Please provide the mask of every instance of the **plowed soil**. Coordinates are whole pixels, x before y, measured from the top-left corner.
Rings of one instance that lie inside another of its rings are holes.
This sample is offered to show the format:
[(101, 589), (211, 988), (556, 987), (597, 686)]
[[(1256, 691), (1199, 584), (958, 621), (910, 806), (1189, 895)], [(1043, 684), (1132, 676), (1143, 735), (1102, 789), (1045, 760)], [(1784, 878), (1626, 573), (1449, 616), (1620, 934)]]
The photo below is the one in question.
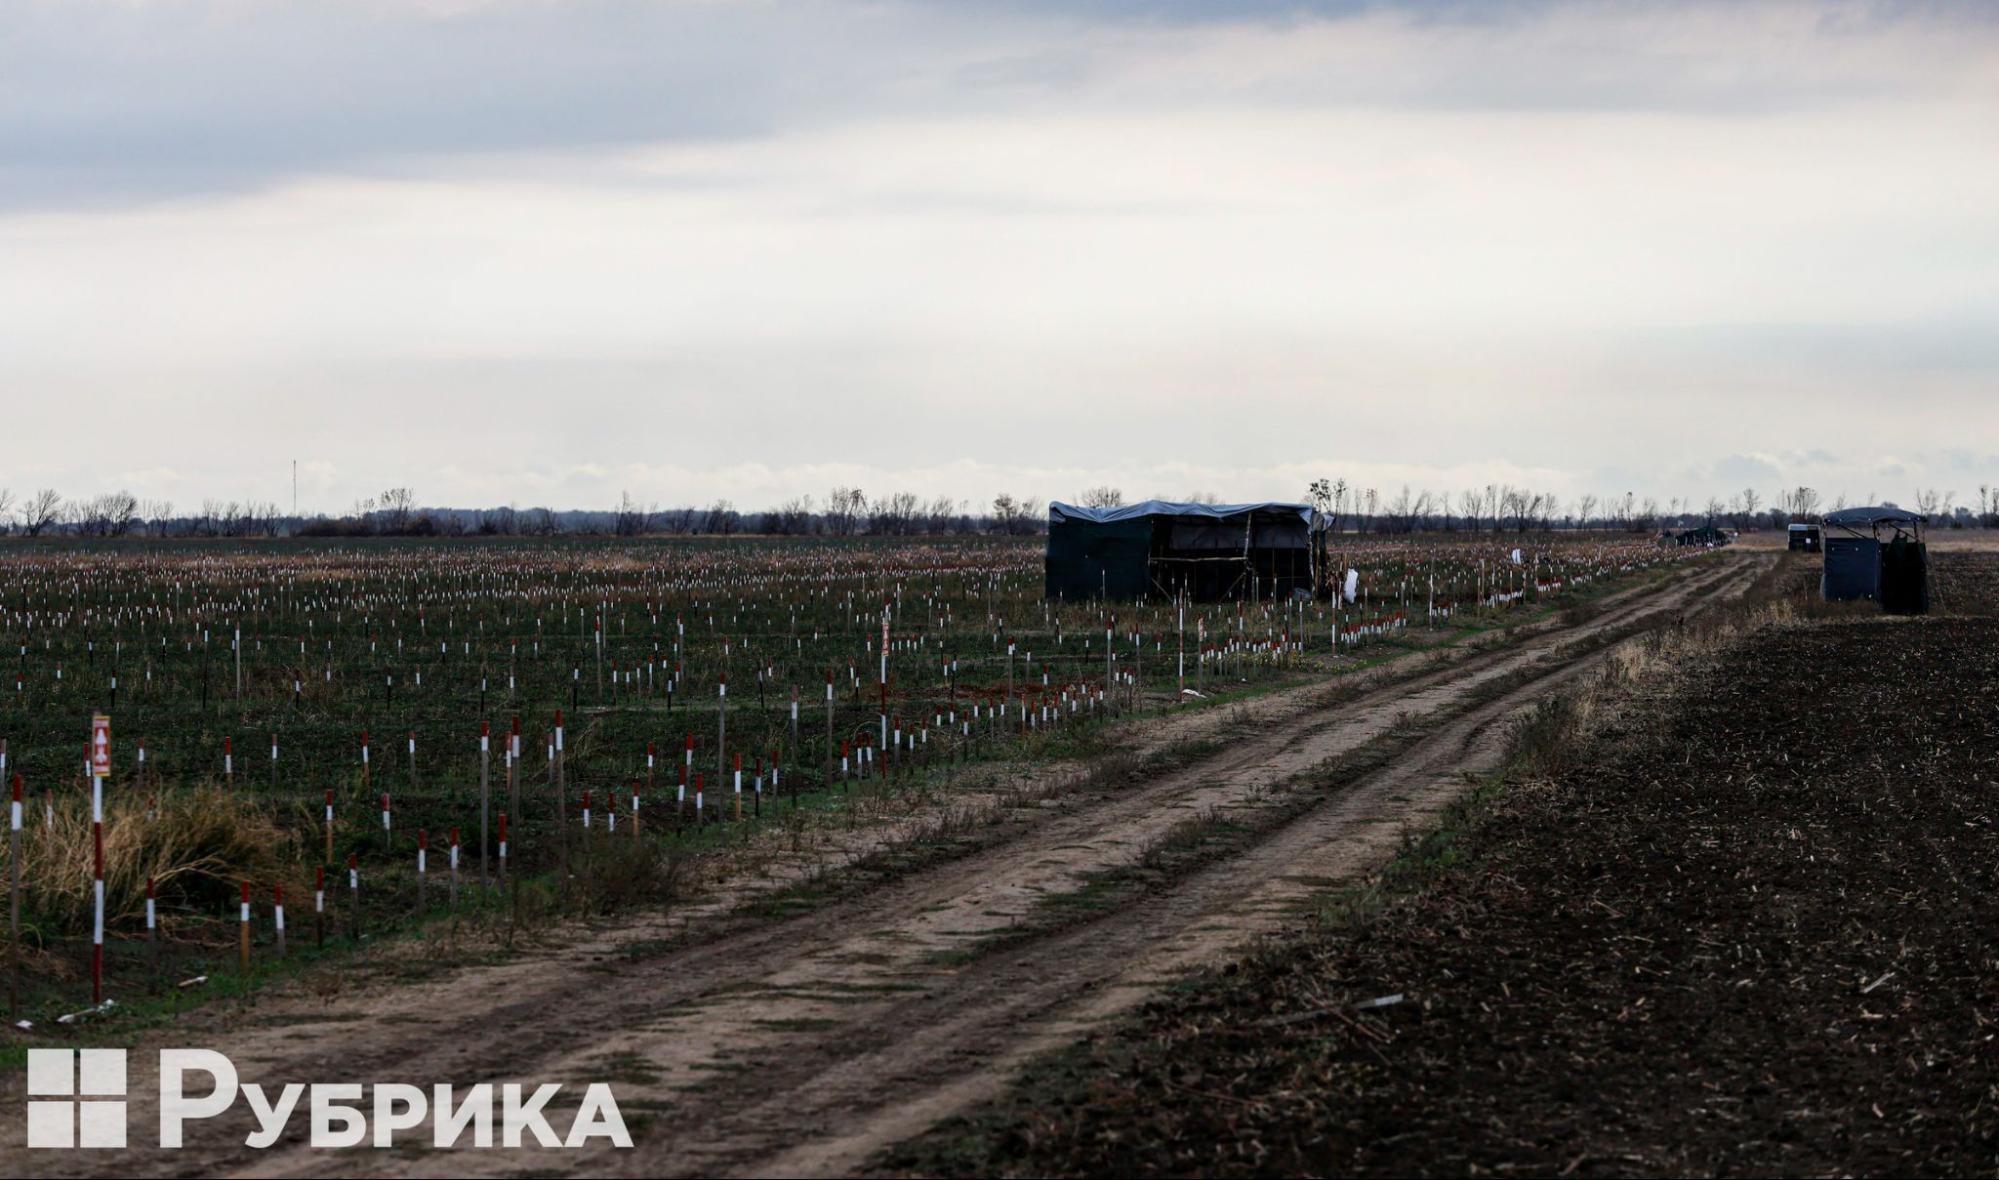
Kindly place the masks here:
[[(1999, 1169), (1999, 892), (1999, 618), (1888, 619), (1872, 614), (1770, 626), (1693, 669), (1669, 696), (1634, 709), (1584, 757), (1543, 782), (1506, 791), (1449, 848), (1450, 867), (1426, 872), (1422, 888), (1376, 915), (1291, 929), (1283, 943), (1143, 1009), (1131, 1022), (1036, 1066), (1006, 1098), (878, 1161), (893, 1170), (1018, 1175), (1286, 1174), (1319, 1175), (1990, 1175)], [(1985, 555), (1943, 555), (1942, 581), (1964, 609), (1989, 605), (1975, 581)]]

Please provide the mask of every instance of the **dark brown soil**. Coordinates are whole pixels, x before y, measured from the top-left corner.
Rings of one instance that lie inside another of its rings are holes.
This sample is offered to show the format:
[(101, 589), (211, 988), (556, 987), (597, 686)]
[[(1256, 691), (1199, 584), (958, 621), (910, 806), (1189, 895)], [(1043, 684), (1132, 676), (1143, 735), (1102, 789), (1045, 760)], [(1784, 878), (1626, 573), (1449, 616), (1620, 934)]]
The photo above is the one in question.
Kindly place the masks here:
[[(1674, 694), (1605, 740), (1600, 758), (1488, 798), (1467, 830), (1423, 846), (1423, 889), (1365, 920), (1327, 921), (1147, 1008), (1134, 1020), (1032, 1069), (1006, 1102), (898, 1150), (887, 1166), (917, 1172), (1036, 1174), (1993, 1174), (1999, 1165), (1999, 619), (1819, 621), (1763, 631), (1688, 676)], [(1400, 1004), (1359, 1011), (1358, 1002), (1396, 993)]]

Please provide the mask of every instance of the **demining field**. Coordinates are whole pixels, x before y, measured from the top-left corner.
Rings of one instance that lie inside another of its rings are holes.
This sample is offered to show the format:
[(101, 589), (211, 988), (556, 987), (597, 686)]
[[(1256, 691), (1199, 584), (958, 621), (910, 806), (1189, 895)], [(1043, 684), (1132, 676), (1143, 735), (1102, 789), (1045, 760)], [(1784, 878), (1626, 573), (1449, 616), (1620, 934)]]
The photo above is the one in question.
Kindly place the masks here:
[[(504, 883), (527, 881), (535, 904), (587, 909), (646, 902), (645, 885), (671, 875), (671, 858), (738, 840), (767, 813), (832, 806), (860, 785), (1013, 753), (1036, 736), (1144, 706), (1202, 702), (1330, 664), (1406, 633), (1475, 625), (1519, 604), (1556, 603), (1599, 580), (1659, 564), (1661, 553), (1632, 543), (1519, 544), (1350, 544), (1341, 557), (1360, 574), (1353, 602), (1099, 604), (1042, 602), (1038, 545), (1014, 540), (786, 542), (780, 541), (58, 546), (10, 549), (0, 619), (15, 657), (0, 715), (7, 778), (21, 804), (19, 934), (11, 996), (17, 1015), (49, 1016), (203, 975), (243, 974), (251, 958), (354, 939), (431, 913), (490, 906)], [(105, 982), (90, 980), (95, 861), (93, 788), (102, 805)], [(91, 778), (92, 717), (110, 718), (109, 774)], [(277, 907), (289, 904), (288, 938), (279, 939)]]
[[(1043, 601), (1038, 544), (1012, 540), (399, 542), (10, 550), (6, 624), (17, 640), (16, 687), (0, 722), (23, 804), (8, 855), (20, 915), (7, 966), (17, 1021), (9, 1047), (198, 1037), (271, 1062), (329, 1054), (410, 1074), (610, 1073), (638, 1111), (693, 1102), (716, 1117), (641, 1120), (640, 1149), (661, 1170), (847, 1171), (984, 1093), (934, 1086), (941, 1076), (997, 1088), (1021, 1060), (1070, 1036), (1079, 1000), (1119, 1007), (1260, 931), (1325, 877), (1390, 853), (1395, 830), (1428, 823), (1489, 757), (1494, 724), (1569, 682), (1620, 644), (1740, 595), (1756, 562), (1629, 539), (1506, 537), (1349, 541), (1334, 552), (1354, 598), (1216, 603)], [(107, 718), (109, 775), (91, 775), (96, 716)], [(232, 1159), (222, 1127), (209, 1166)]]

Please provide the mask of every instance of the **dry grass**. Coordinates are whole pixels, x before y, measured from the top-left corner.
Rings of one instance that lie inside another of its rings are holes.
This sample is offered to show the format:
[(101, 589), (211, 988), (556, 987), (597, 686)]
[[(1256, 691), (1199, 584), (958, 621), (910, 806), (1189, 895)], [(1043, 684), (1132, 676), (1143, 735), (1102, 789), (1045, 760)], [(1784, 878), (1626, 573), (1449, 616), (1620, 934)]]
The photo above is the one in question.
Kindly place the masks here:
[[(299, 863), (293, 839), (264, 809), (215, 787), (200, 787), (165, 793), (153, 801), (128, 797), (107, 802), (104, 835), (107, 925), (116, 928), (142, 928), (147, 879), (153, 880), (164, 925), (176, 910), (222, 907), (238, 896), (239, 881), (250, 880), (264, 903), (273, 884), (282, 880), (302, 901), (309, 897), (305, 883), (289, 879)], [(50, 813), (40, 801), (32, 804), (22, 843), (23, 910), (36, 926), (64, 931), (91, 925), (94, 849), (88, 797), (73, 796), (56, 800)], [(0, 867), (6, 864), (6, 850), (0, 846)]]

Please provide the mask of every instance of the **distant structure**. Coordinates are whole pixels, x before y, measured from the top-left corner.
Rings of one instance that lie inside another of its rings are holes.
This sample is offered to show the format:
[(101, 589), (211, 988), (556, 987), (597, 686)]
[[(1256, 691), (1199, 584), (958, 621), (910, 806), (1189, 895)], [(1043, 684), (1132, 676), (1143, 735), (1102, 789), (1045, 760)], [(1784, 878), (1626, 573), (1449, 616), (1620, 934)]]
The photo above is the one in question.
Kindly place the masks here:
[(1274, 502), (1216, 505), (1154, 501), (1109, 508), (1090, 508), (1051, 502), (1045, 568), (1047, 598), (1135, 600), (1149, 596), (1172, 597), (1183, 594), (1195, 602), (1311, 595), (1318, 584), (1319, 563), (1313, 543), (1314, 510), (1310, 505)]
[(1823, 547), (1822, 532), (1820, 525), (1805, 523), (1791, 523), (1787, 531), (1788, 541), (1787, 550), (1815, 553), (1821, 552)]
[(1926, 545), (1921, 536), (1926, 517), (1891, 505), (1845, 509), (1825, 515), (1824, 556), (1821, 590), (1825, 601), (1876, 600), (1889, 613), (1922, 614), (1930, 608)]
[(1717, 548), (1729, 544), (1732, 538), (1728, 532), (1713, 525), (1709, 524), (1669, 534), (1670, 542), (1676, 546)]

